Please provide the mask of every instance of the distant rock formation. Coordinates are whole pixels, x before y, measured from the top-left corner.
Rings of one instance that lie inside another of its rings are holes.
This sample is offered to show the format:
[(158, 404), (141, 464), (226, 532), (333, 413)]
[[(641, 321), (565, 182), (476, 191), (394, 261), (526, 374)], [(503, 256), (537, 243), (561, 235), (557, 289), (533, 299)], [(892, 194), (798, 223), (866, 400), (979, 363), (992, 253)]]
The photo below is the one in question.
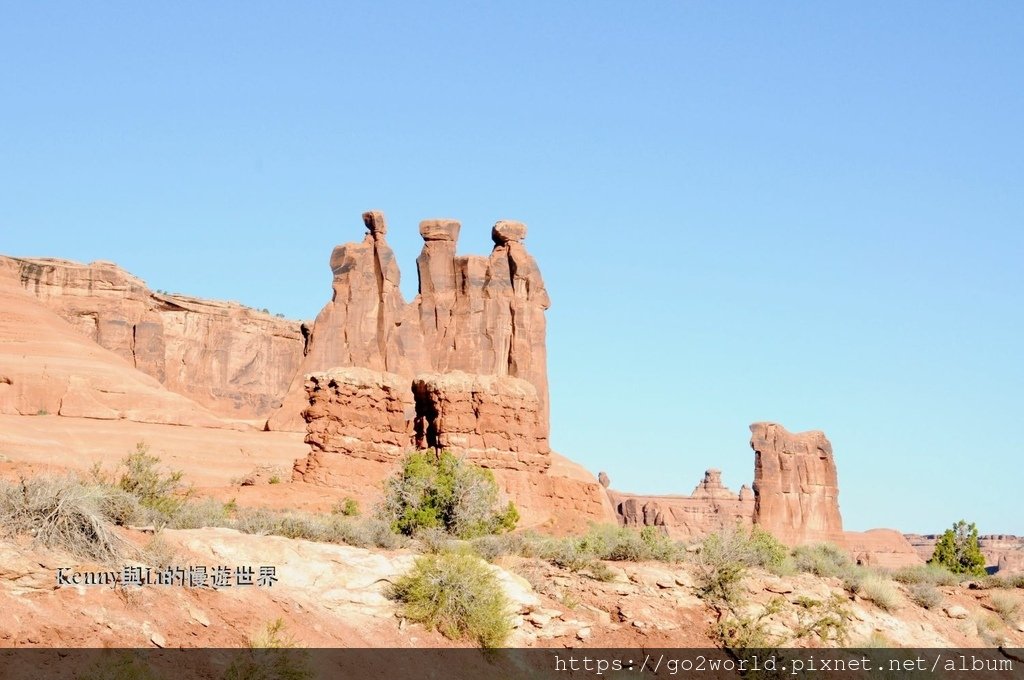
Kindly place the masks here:
[[(979, 547), (986, 560), (986, 567), (989, 572), (1004, 575), (1024, 574), (1024, 537), (1011, 535), (997, 534), (999, 535), (979, 535)], [(931, 558), (939, 535), (935, 534), (922, 535), (918, 534), (906, 534), (906, 538), (923, 561)]]
[(789, 544), (828, 541), (841, 544), (843, 540), (843, 530), (838, 501), (838, 479), (831, 444), (822, 432), (814, 431), (794, 434), (777, 424), (764, 422), (751, 425), (751, 447), (755, 453), (755, 470), (753, 488), (755, 499), (754, 522)]
[(754, 514), (754, 499), (745, 485), (739, 494), (722, 485), (720, 470), (709, 468), (690, 496), (676, 495), (666, 495), (652, 496), (631, 494), (608, 489), (607, 492), (621, 524), (627, 526), (659, 526), (671, 537), (683, 540), (699, 538), (713, 532), (739, 525), (748, 527), (752, 525)]
[(26, 259), (2, 257), (25, 291), (70, 323), (80, 334), (124, 359), (129, 365), (154, 378), (170, 390), (186, 396), (221, 416), (248, 419), (264, 418), (280, 405), (282, 396), (297, 371), (305, 342), (299, 323), (234, 304), (152, 292), (143, 281), (109, 262), (96, 262), (86, 265), (55, 259)]
[(750, 446), (756, 454), (753, 489), (743, 484), (738, 494), (724, 486), (719, 469), (709, 469), (690, 495), (640, 495), (606, 489), (620, 524), (627, 526), (657, 526), (676, 539), (698, 539), (725, 528), (758, 526), (788, 545), (829, 542), (847, 550), (859, 563), (891, 568), (922, 563), (908, 540), (894, 530), (878, 529), (865, 532), (844, 532), (838, 502), (838, 477), (830, 443), (822, 432), (789, 433), (782, 425), (761, 422), (751, 425)]

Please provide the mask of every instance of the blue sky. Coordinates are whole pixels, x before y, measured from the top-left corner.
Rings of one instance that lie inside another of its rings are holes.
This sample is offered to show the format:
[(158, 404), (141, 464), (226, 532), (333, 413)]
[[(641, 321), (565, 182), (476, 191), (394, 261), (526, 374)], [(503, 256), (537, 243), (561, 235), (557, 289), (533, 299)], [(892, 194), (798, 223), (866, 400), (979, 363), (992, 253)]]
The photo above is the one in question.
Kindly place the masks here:
[(835, 446), (846, 527), (939, 531), (964, 516), (986, 533), (1024, 531), (1020, 445), (1024, 266), (1024, 7), (1018, 3), (713, 3), (589, 2), (551, 3), (3, 3), (0, 16), (0, 253), (114, 260), (156, 288), (241, 302), (297, 318), (312, 318), (330, 296), (329, 252), (335, 244), (362, 238), (361, 211), (379, 208), (387, 213), (407, 299), (414, 295), (419, 219), (450, 216), (463, 221), (460, 253), (488, 253), (490, 225), (500, 218), (529, 224), (528, 246), (541, 265), (553, 302), (548, 318), (553, 442), (558, 450), (629, 491), (688, 493), (711, 465), (736, 489), (753, 478), (748, 423), (773, 419), (792, 430), (823, 429)]

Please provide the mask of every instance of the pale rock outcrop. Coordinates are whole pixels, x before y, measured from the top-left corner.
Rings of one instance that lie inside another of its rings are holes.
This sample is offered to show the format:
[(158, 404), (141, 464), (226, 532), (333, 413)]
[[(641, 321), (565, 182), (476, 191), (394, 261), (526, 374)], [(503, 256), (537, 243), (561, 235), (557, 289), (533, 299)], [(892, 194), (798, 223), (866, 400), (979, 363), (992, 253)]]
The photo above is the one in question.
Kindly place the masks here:
[(86, 265), (59, 259), (27, 259), (3, 257), (8, 269), (14, 269), (22, 287), (87, 338), (124, 359), (131, 366), (159, 381), (167, 388), (193, 400), (220, 415), (238, 418), (261, 418), (277, 407), (300, 362), (305, 341), (298, 322), (286, 320), (236, 304), (151, 292), (143, 281), (112, 263), (99, 261)]
[(755, 453), (755, 471), (753, 489), (755, 496), (754, 522), (789, 545), (817, 542), (831, 542), (841, 546), (844, 541), (842, 522), (838, 501), (838, 479), (831, 444), (822, 432), (789, 433), (782, 425), (761, 422), (750, 426), (752, 434), (750, 444)]

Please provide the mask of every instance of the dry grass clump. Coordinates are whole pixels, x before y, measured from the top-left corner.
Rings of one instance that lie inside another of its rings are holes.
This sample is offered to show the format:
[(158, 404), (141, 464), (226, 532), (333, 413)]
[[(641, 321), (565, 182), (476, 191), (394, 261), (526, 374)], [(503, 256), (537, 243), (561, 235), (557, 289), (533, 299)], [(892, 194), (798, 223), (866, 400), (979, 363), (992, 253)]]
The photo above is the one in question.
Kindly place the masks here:
[(935, 564), (920, 565), (903, 567), (896, 570), (892, 575), (893, 580), (907, 585), (920, 584), (928, 584), (934, 586), (956, 586), (963, 580), (964, 576), (952, 572), (943, 566)]
[(263, 509), (246, 509), (238, 511), (236, 519), (228, 525), (246, 533), (261, 535), (274, 535), (320, 542), (344, 544), (359, 547), (375, 547), (389, 549), (400, 547), (404, 542), (404, 537), (395, 534), (387, 522), (378, 518), (368, 517), (352, 517), (341, 515), (318, 515), (294, 512), (276, 512)]
[(898, 606), (900, 600), (898, 591), (892, 581), (879, 574), (870, 574), (861, 582), (859, 593), (863, 598), (872, 602), (880, 608), (888, 612), (894, 611)]
[(943, 599), (942, 593), (933, 585), (929, 583), (915, 583), (908, 587), (909, 598), (917, 605), (929, 610), (935, 609), (942, 605)]
[(1009, 624), (1015, 622), (1022, 611), (1022, 605), (1021, 600), (1017, 597), (1007, 593), (998, 592), (991, 595), (990, 602), (990, 606), (1003, 621)]
[(108, 519), (104, 512), (104, 502), (107, 492), (101, 487), (84, 485), (74, 476), (62, 477), (42, 477), (22, 481), (18, 484), (0, 483), (0, 532), (9, 535), (30, 535), (37, 542), (48, 547), (62, 549), (77, 555), (104, 562), (112, 560), (122, 553), (125, 544), (111, 531)]

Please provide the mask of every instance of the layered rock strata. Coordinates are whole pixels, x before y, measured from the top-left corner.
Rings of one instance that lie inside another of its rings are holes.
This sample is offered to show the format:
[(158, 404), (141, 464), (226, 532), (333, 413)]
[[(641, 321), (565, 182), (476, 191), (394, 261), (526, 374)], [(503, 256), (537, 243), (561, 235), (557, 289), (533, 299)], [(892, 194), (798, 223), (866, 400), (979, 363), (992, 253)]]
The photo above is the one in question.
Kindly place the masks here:
[(543, 471), (550, 465), (548, 440), (536, 388), (524, 380), (505, 376), (477, 375), (457, 371), (446, 374), (429, 374), (418, 376), (412, 383), (416, 415), (414, 427), (417, 447), (443, 449), (465, 457), (485, 467), (496, 469)]
[(73, 326), (82, 335), (124, 359), (131, 366), (178, 393), (223, 416), (247, 419), (264, 418), (278, 406), (298, 367), (305, 342), (300, 324), (236, 304), (152, 292), (142, 280), (108, 262), (95, 262), (85, 265), (63, 260), (2, 258), (15, 273), (22, 288)]
[(25, 291), (21, 284), (19, 263), (8, 258), (0, 258), (0, 363), (0, 414), (36, 416), (55, 415), (103, 420), (127, 420), (146, 423), (222, 428), (235, 427), (184, 396), (168, 390), (155, 379), (135, 369), (120, 356), (88, 339), (81, 332)]
[[(306, 383), (308, 407), (303, 413), (308, 423), (307, 440), (313, 452), (295, 463), (293, 479), (359, 491), (365, 504), (377, 502), (383, 481), (394, 473), (401, 454), (416, 447), (433, 450), (443, 448), (492, 470), (504, 496), (515, 502), (522, 517), (521, 526), (546, 528), (555, 531), (576, 531), (585, 529), (588, 523), (614, 521), (614, 515), (603, 487), (585, 470), (550, 451), (546, 439), (538, 438), (539, 404), (532, 384), (514, 378), (463, 374), (425, 374), (409, 382), (399, 375), (362, 369), (342, 368), (310, 376)], [(367, 495), (365, 489), (378, 490)]]

